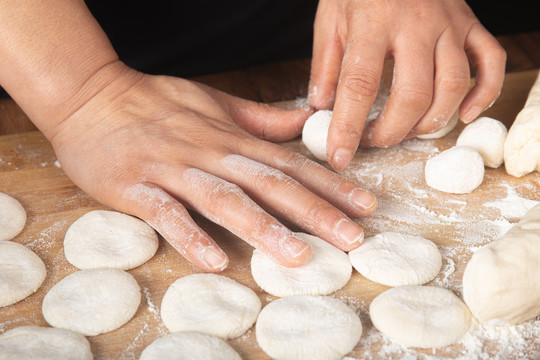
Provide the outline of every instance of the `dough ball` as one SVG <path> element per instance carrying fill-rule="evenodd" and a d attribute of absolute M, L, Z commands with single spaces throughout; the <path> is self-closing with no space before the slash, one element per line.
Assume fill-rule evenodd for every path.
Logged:
<path fill-rule="evenodd" d="M 140 289 L 135 279 L 128 273 L 122 270 L 111 268 L 82 270 L 69 275 L 52 287 L 43 300 L 42 310 L 44 318 L 51 326 L 75 331 L 87 336 L 92 336 L 115 330 L 129 321 L 137 311 L 141 298 Z"/>
<path fill-rule="evenodd" d="M 44 263 L 36 254 L 26 247 L 18 243 L 7 241 L 0 241 L 0 307 L 13 304 L 33 294 L 42 284 L 46 276 L 46 269 Z"/>
<path fill-rule="evenodd" d="M 267 292 L 275 296 L 308 295 L 326 295 L 341 289 L 349 281 L 352 271 L 352 267 L 346 253 L 317 237 L 302 233 L 296 233 L 297 237 L 310 245 L 312 252 L 309 262 L 299 267 L 286 267 L 276 263 L 260 250 L 254 250 L 251 262 L 251 269 L 252 275 L 258 285 Z"/>
<path fill-rule="evenodd" d="M 540 315 L 540 205 L 536 205 L 525 216 L 522 220 L 513 227 L 501 238 L 489 244 L 475 252 L 466 267 L 463 279 L 463 291 L 464 299 L 473 314 L 482 322 L 492 325 L 499 325 L 518 324 Z"/>
<path fill-rule="evenodd" d="M 459 194 L 470 193 L 482 183 L 484 174 L 484 165 L 482 157 L 477 150 L 467 146 L 456 146 L 442 152 L 428 160 L 425 167 L 425 177 L 427 184 L 431 187 L 444 192 Z"/>
<path fill-rule="evenodd" d="M 35 326 L 24 326 L 8 330 L 0 336 L 0 360 L 25 360 L 29 359 L 50 360 L 93 360 L 93 355 L 88 340 L 82 335 L 70 330 Z"/>
<path fill-rule="evenodd" d="M 355 269 L 368 279 L 388 286 L 421 285 L 433 279 L 439 272 L 442 265 L 441 255 L 436 245 L 423 237 L 392 232 L 385 232 L 364 240 L 361 246 L 349 253 L 350 260 Z"/>
<path fill-rule="evenodd" d="M 302 137 L 303 142 L 311 153 L 318 159 L 323 161 L 327 161 L 327 140 L 329 128 L 331 122 L 332 114 L 332 110 L 319 110 L 310 116 L 306 121 L 303 128 Z"/>
<path fill-rule="evenodd" d="M 25 210 L 17 200 L 6 194 L 0 192 L 0 241 L 5 240 L 11 240 L 23 230 L 27 219 Z"/>
<path fill-rule="evenodd" d="M 233 338 L 241 335 L 251 327 L 256 320 L 261 308 L 260 300 L 251 289 L 227 277 L 214 274 L 193 274 L 178 279 L 168 288 L 162 300 L 161 313 L 162 321 L 171 332 L 180 331 L 195 331 L 227 339 Z"/>
<path fill-rule="evenodd" d="M 88 269 L 106 267 L 127 270 L 134 268 L 148 261 L 155 253 L 159 244 L 156 232 L 145 222 L 134 217 L 122 213 L 111 211 L 96 210 L 83 215 L 70 226 L 65 236 L 64 243 L 64 252 L 68 261 L 79 269 Z"/>
<path fill-rule="evenodd" d="M 498 168 L 503 162 L 504 142 L 507 134 L 507 130 L 504 124 L 497 120 L 487 117 L 480 117 L 473 122 L 466 126 L 459 136 L 456 145 L 459 146 L 469 146 L 477 150 L 483 158 L 485 166 L 493 168 Z"/>
<path fill-rule="evenodd" d="M 219 338 L 205 334 L 190 332 L 176 332 L 164 336 L 156 340 L 143 350 L 141 354 L 140 360 L 160 360 L 164 359 L 173 360 L 241 360 L 239 354 L 225 341 Z"/>
<path fill-rule="evenodd" d="M 340 359 L 352 350 L 358 342 L 362 333 L 362 325 L 359 318 L 354 311 L 341 301 L 332 297 L 304 295 L 281 298 L 270 303 L 261 311 L 256 326 L 256 338 L 259 345 L 271 358 L 280 360 L 291 359 L 329 360 Z"/>
<path fill-rule="evenodd" d="M 457 342 L 468 330 L 471 324 L 471 315 L 466 305 L 455 295 L 450 291 L 442 288 L 427 286 L 405 286 L 392 288 L 384 292 L 374 299 L 370 306 L 369 313 L 374 326 L 393 341 L 405 346 L 427 348 L 434 348 L 443 347 Z"/>
<path fill-rule="evenodd" d="M 430 134 L 418 135 L 419 136 L 415 136 L 420 139 L 437 139 L 445 136 L 453 130 L 456 126 L 459 120 L 459 114 L 457 110 L 452 116 L 444 127 L 434 133 Z"/>

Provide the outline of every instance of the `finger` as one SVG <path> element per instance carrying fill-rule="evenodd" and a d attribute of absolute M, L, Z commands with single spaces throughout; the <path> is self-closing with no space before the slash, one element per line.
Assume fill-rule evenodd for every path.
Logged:
<path fill-rule="evenodd" d="M 332 109 L 335 99 L 335 93 L 339 77 L 343 53 L 343 49 L 337 27 L 335 27 L 338 23 L 335 19 L 337 15 L 335 14 L 334 7 L 328 9 L 320 5 L 317 14 L 314 25 L 313 55 L 311 65 L 311 71 L 309 87 L 309 101 L 312 107 L 316 109 Z"/>
<path fill-rule="evenodd" d="M 377 207 L 377 200 L 374 195 L 363 189 L 353 182 L 346 179 L 316 162 L 309 159 L 301 154 L 289 151 L 280 146 L 273 144 L 268 144 L 269 149 L 265 151 L 259 151 L 253 150 L 248 153 L 249 157 L 257 161 L 279 170 L 296 180 L 313 193 L 326 200 L 342 211 L 350 217 L 361 217 L 366 216 L 374 212 Z M 273 156 L 264 156 L 269 153 Z"/>
<path fill-rule="evenodd" d="M 329 129 L 327 145 L 327 153 L 330 166 L 339 171 L 344 170 L 353 158 L 359 143 L 368 113 L 376 97 L 382 72 L 386 49 L 385 43 L 381 42 L 381 38 L 370 36 L 350 40 L 345 54 L 337 88 L 336 99 L 331 123 Z"/>
<path fill-rule="evenodd" d="M 435 79 L 433 99 L 430 107 L 413 129 L 413 135 L 434 133 L 443 128 L 448 122 L 469 90 L 470 78 L 470 72 L 467 57 L 463 49 L 463 44 L 461 44 L 451 31 L 447 31 L 442 34 L 437 43 L 435 50 Z"/>
<path fill-rule="evenodd" d="M 286 266 L 299 266 L 305 263 L 310 258 L 311 250 L 309 246 L 298 238 L 287 228 L 261 208 L 252 200 L 236 185 L 198 169 L 191 168 L 183 170 L 181 178 L 169 173 L 163 176 L 163 181 L 170 190 L 191 208 L 215 223 L 224 227 L 248 243 L 264 252 L 277 262 Z"/>
<path fill-rule="evenodd" d="M 463 101 L 460 107 L 460 118 L 463 122 L 468 123 L 472 121 L 480 115 L 480 113 L 491 106 L 499 96 L 502 86 L 505 72 L 506 54 L 504 50 L 493 36 L 480 24 L 476 24 L 470 30 L 465 42 L 465 48 L 471 62 L 476 71 L 476 78 L 475 85 Z"/>
<path fill-rule="evenodd" d="M 431 104 L 433 92 L 434 65 L 433 67 L 434 48 L 428 44 L 420 43 L 402 42 L 397 44 L 394 52 L 395 64 L 394 75 L 395 75 L 390 94 L 385 107 L 379 115 L 366 129 L 363 139 L 363 146 L 388 147 L 401 142 L 424 115 Z"/>
<path fill-rule="evenodd" d="M 126 211 L 144 220 L 160 233 L 177 251 L 192 263 L 204 271 L 213 272 L 220 272 L 228 266 L 228 257 L 212 239 L 194 222 L 185 208 L 175 199 L 157 185 L 150 183 L 139 183 L 127 188 L 123 193 L 123 205 Z"/>
<path fill-rule="evenodd" d="M 348 251 L 358 247 L 363 239 L 363 231 L 355 222 L 351 220 L 343 213 L 327 202 L 306 189 L 296 181 L 282 172 L 266 165 L 239 155 L 228 155 L 221 160 L 220 176 L 239 185 L 252 198 L 277 215 L 284 218 L 305 230 L 331 243 L 344 251 Z"/>

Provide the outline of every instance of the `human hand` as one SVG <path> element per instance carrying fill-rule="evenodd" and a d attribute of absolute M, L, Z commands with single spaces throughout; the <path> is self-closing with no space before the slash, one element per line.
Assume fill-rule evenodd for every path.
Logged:
<path fill-rule="evenodd" d="M 359 245 L 363 237 L 362 229 L 348 217 L 363 216 L 375 211 L 376 199 L 351 182 L 299 154 L 290 152 L 276 144 L 263 140 L 282 141 L 298 136 L 310 109 L 285 110 L 237 98 L 196 83 L 177 78 L 144 75 L 127 68 L 119 62 L 114 62 L 93 76 L 93 84 L 104 84 L 72 114 L 47 132 L 64 171 L 79 187 L 104 204 L 146 220 L 176 249 L 191 262 L 203 270 L 215 272 L 223 270 L 228 262 L 226 254 L 191 218 L 186 208 L 196 211 L 268 254 L 276 261 L 287 266 L 299 266 L 309 259 L 310 247 L 293 236 L 293 232 L 280 223 L 273 215 L 280 217 L 344 250 L 351 250 Z"/>
<path fill-rule="evenodd" d="M 495 39 L 478 21 L 464 0 L 400 0 L 382 1 L 360 0 L 321 0 L 316 16 L 310 92 L 310 102 L 315 109 L 334 109 L 328 137 L 328 157 L 330 165 L 337 170 L 346 169 L 358 146 L 390 146 L 415 135 L 435 132 L 443 127 L 458 107 L 461 120 L 467 123 L 472 121 L 498 97 L 504 76 L 506 54 Z M 384 109 L 375 120 L 364 129 L 365 119 L 376 96 L 385 58 L 393 58 L 395 63 L 391 94 Z M 476 70 L 476 84 L 469 93 L 470 77 L 468 59 Z"/>

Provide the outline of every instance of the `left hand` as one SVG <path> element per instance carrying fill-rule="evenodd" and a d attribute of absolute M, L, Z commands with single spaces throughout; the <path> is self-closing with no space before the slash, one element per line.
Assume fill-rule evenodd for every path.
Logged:
<path fill-rule="evenodd" d="M 320 0 L 315 23 L 314 45 L 310 89 L 310 101 L 313 108 L 334 110 L 328 137 L 328 157 L 330 165 L 337 170 L 346 169 L 358 146 L 390 146 L 415 135 L 435 132 L 444 126 L 459 105 L 460 119 L 466 123 L 473 120 L 498 98 L 504 76 L 506 54 L 493 36 L 482 26 L 464 0 L 395 0 L 383 1 L 361 0 Z M 391 93 L 386 106 L 376 120 L 364 129 L 365 120 L 377 93 L 385 58 L 393 58 L 395 63 Z M 470 76 L 468 59 L 476 70 L 476 84 L 469 93 Z"/>

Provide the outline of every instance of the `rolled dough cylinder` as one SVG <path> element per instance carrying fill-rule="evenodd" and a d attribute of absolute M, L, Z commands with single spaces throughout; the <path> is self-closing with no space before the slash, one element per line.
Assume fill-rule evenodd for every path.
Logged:
<path fill-rule="evenodd" d="M 482 322 L 491 325 L 501 325 L 518 324 L 540 315 L 540 205 L 536 205 L 525 216 L 522 220 L 508 231 L 503 237 L 480 249 L 474 253 L 465 270 L 463 280 L 463 291 L 464 299 L 473 314 Z"/>

